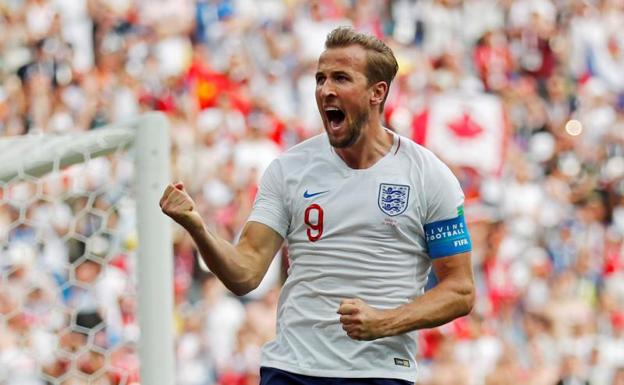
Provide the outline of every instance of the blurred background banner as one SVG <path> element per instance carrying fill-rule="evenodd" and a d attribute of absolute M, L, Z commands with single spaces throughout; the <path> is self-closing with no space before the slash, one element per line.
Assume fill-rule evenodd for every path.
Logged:
<path fill-rule="evenodd" d="M 461 167 L 470 167 L 485 175 L 500 176 L 504 160 L 506 133 L 506 120 L 504 114 L 503 104 L 499 97 L 490 94 L 480 93 L 467 93 L 449 92 L 434 97 L 422 115 L 415 117 L 413 129 L 413 137 L 418 142 L 431 150 L 448 164 Z"/>

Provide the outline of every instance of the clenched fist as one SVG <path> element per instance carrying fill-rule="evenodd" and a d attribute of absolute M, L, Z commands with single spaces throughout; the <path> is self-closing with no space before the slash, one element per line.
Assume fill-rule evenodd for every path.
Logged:
<path fill-rule="evenodd" d="M 357 340 L 373 340 L 385 336 L 384 328 L 386 319 L 384 316 L 385 311 L 373 308 L 360 299 L 344 299 L 341 303 L 337 313 L 341 315 L 340 320 L 342 327 L 350 338 Z"/>
<path fill-rule="evenodd" d="M 194 227 L 202 225 L 202 220 L 195 208 L 195 203 L 185 190 L 183 183 L 180 182 L 175 184 L 169 184 L 166 188 L 160 200 L 160 206 L 162 211 L 176 222 L 188 230 Z"/>

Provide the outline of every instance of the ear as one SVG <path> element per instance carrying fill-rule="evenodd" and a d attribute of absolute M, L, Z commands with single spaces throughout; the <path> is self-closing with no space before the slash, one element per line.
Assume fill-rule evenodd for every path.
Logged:
<path fill-rule="evenodd" d="M 388 84 L 384 81 L 379 81 L 371 86 L 371 92 L 370 101 L 371 105 L 377 106 L 381 105 L 388 91 Z"/>

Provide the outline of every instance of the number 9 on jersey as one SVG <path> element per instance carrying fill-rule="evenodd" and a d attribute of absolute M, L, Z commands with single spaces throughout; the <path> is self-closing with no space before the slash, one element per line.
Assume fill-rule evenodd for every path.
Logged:
<path fill-rule="evenodd" d="M 312 204 L 306 208 L 304 215 L 304 221 L 308 228 L 306 232 L 309 240 L 312 242 L 316 242 L 321 238 L 323 231 L 323 217 L 324 213 L 322 208 L 317 204 Z"/>

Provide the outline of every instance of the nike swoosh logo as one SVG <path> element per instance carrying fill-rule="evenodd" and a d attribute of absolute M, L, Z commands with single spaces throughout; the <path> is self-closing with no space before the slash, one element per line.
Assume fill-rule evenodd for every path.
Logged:
<path fill-rule="evenodd" d="M 323 194 L 328 192 L 329 190 L 322 191 L 320 192 L 312 193 L 308 193 L 308 191 L 306 190 L 303 195 L 304 198 L 309 198 Z"/>

